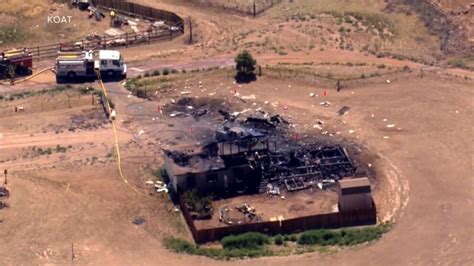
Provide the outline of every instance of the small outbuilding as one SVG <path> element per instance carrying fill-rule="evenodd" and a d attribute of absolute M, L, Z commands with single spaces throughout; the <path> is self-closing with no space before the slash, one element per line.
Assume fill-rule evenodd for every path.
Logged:
<path fill-rule="evenodd" d="M 366 176 L 361 178 L 357 178 L 343 179 L 339 181 L 339 187 L 338 191 L 339 197 L 339 210 L 342 212 L 346 211 L 365 210 L 373 208 L 373 202 L 371 192 L 371 188 L 369 180 Z"/>

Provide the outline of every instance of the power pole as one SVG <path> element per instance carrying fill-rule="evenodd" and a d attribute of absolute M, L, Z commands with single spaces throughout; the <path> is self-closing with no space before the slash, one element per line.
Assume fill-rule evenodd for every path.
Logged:
<path fill-rule="evenodd" d="M 4 185 L 7 185 L 7 173 L 8 173 L 7 169 L 4 169 Z"/>
<path fill-rule="evenodd" d="M 71 261 L 73 261 L 75 257 L 74 248 L 73 243 L 71 243 Z"/>
<path fill-rule="evenodd" d="M 256 5 L 255 0 L 253 2 L 253 17 L 256 17 Z"/>
<path fill-rule="evenodd" d="M 190 16 L 189 17 L 189 44 L 192 44 L 193 39 L 192 41 L 193 36 L 191 35 L 193 35 L 192 28 L 192 20 Z"/>

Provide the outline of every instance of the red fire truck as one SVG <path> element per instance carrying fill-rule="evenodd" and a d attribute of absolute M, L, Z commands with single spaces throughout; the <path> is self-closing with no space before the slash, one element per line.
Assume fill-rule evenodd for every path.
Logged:
<path fill-rule="evenodd" d="M 14 78 L 16 76 L 28 75 L 31 74 L 33 65 L 33 59 L 31 54 L 26 47 L 19 49 L 13 49 L 5 51 L 0 52 L 0 79 L 10 78 Z"/>

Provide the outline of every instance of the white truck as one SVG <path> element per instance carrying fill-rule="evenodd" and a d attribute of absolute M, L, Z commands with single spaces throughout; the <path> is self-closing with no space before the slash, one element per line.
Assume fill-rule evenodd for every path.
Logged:
<path fill-rule="evenodd" d="M 124 78 L 126 75 L 127 68 L 119 51 L 107 50 L 100 50 L 98 60 L 95 60 L 94 51 L 70 52 L 60 52 L 56 61 L 55 70 L 57 81 L 61 81 L 65 79 L 86 78 L 97 78 L 97 70 L 101 76 L 111 78 L 116 77 L 120 77 Z"/>
<path fill-rule="evenodd" d="M 125 63 L 124 65 L 123 59 L 119 51 L 111 50 L 99 50 L 99 60 L 95 62 L 95 68 L 100 71 L 101 76 L 108 77 L 115 77 L 119 76 L 124 78 L 126 77 L 127 67 Z"/>

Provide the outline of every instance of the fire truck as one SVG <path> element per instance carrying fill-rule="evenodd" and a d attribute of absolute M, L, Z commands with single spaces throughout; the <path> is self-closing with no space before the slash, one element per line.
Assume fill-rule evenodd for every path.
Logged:
<path fill-rule="evenodd" d="M 119 51 L 107 50 L 100 50 L 97 61 L 93 51 L 71 52 L 59 52 L 59 55 L 56 61 L 55 70 L 57 81 L 63 81 L 64 79 L 87 78 L 97 78 L 96 70 L 100 72 L 101 76 L 111 78 L 116 77 L 120 77 L 124 78 L 126 75 L 127 68 Z"/>
<path fill-rule="evenodd" d="M 26 47 L 19 49 L 13 49 L 0 52 L 0 79 L 9 78 L 15 78 L 15 76 L 19 76 L 28 75 L 32 73 L 33 59 L 31 54 Z"/>

